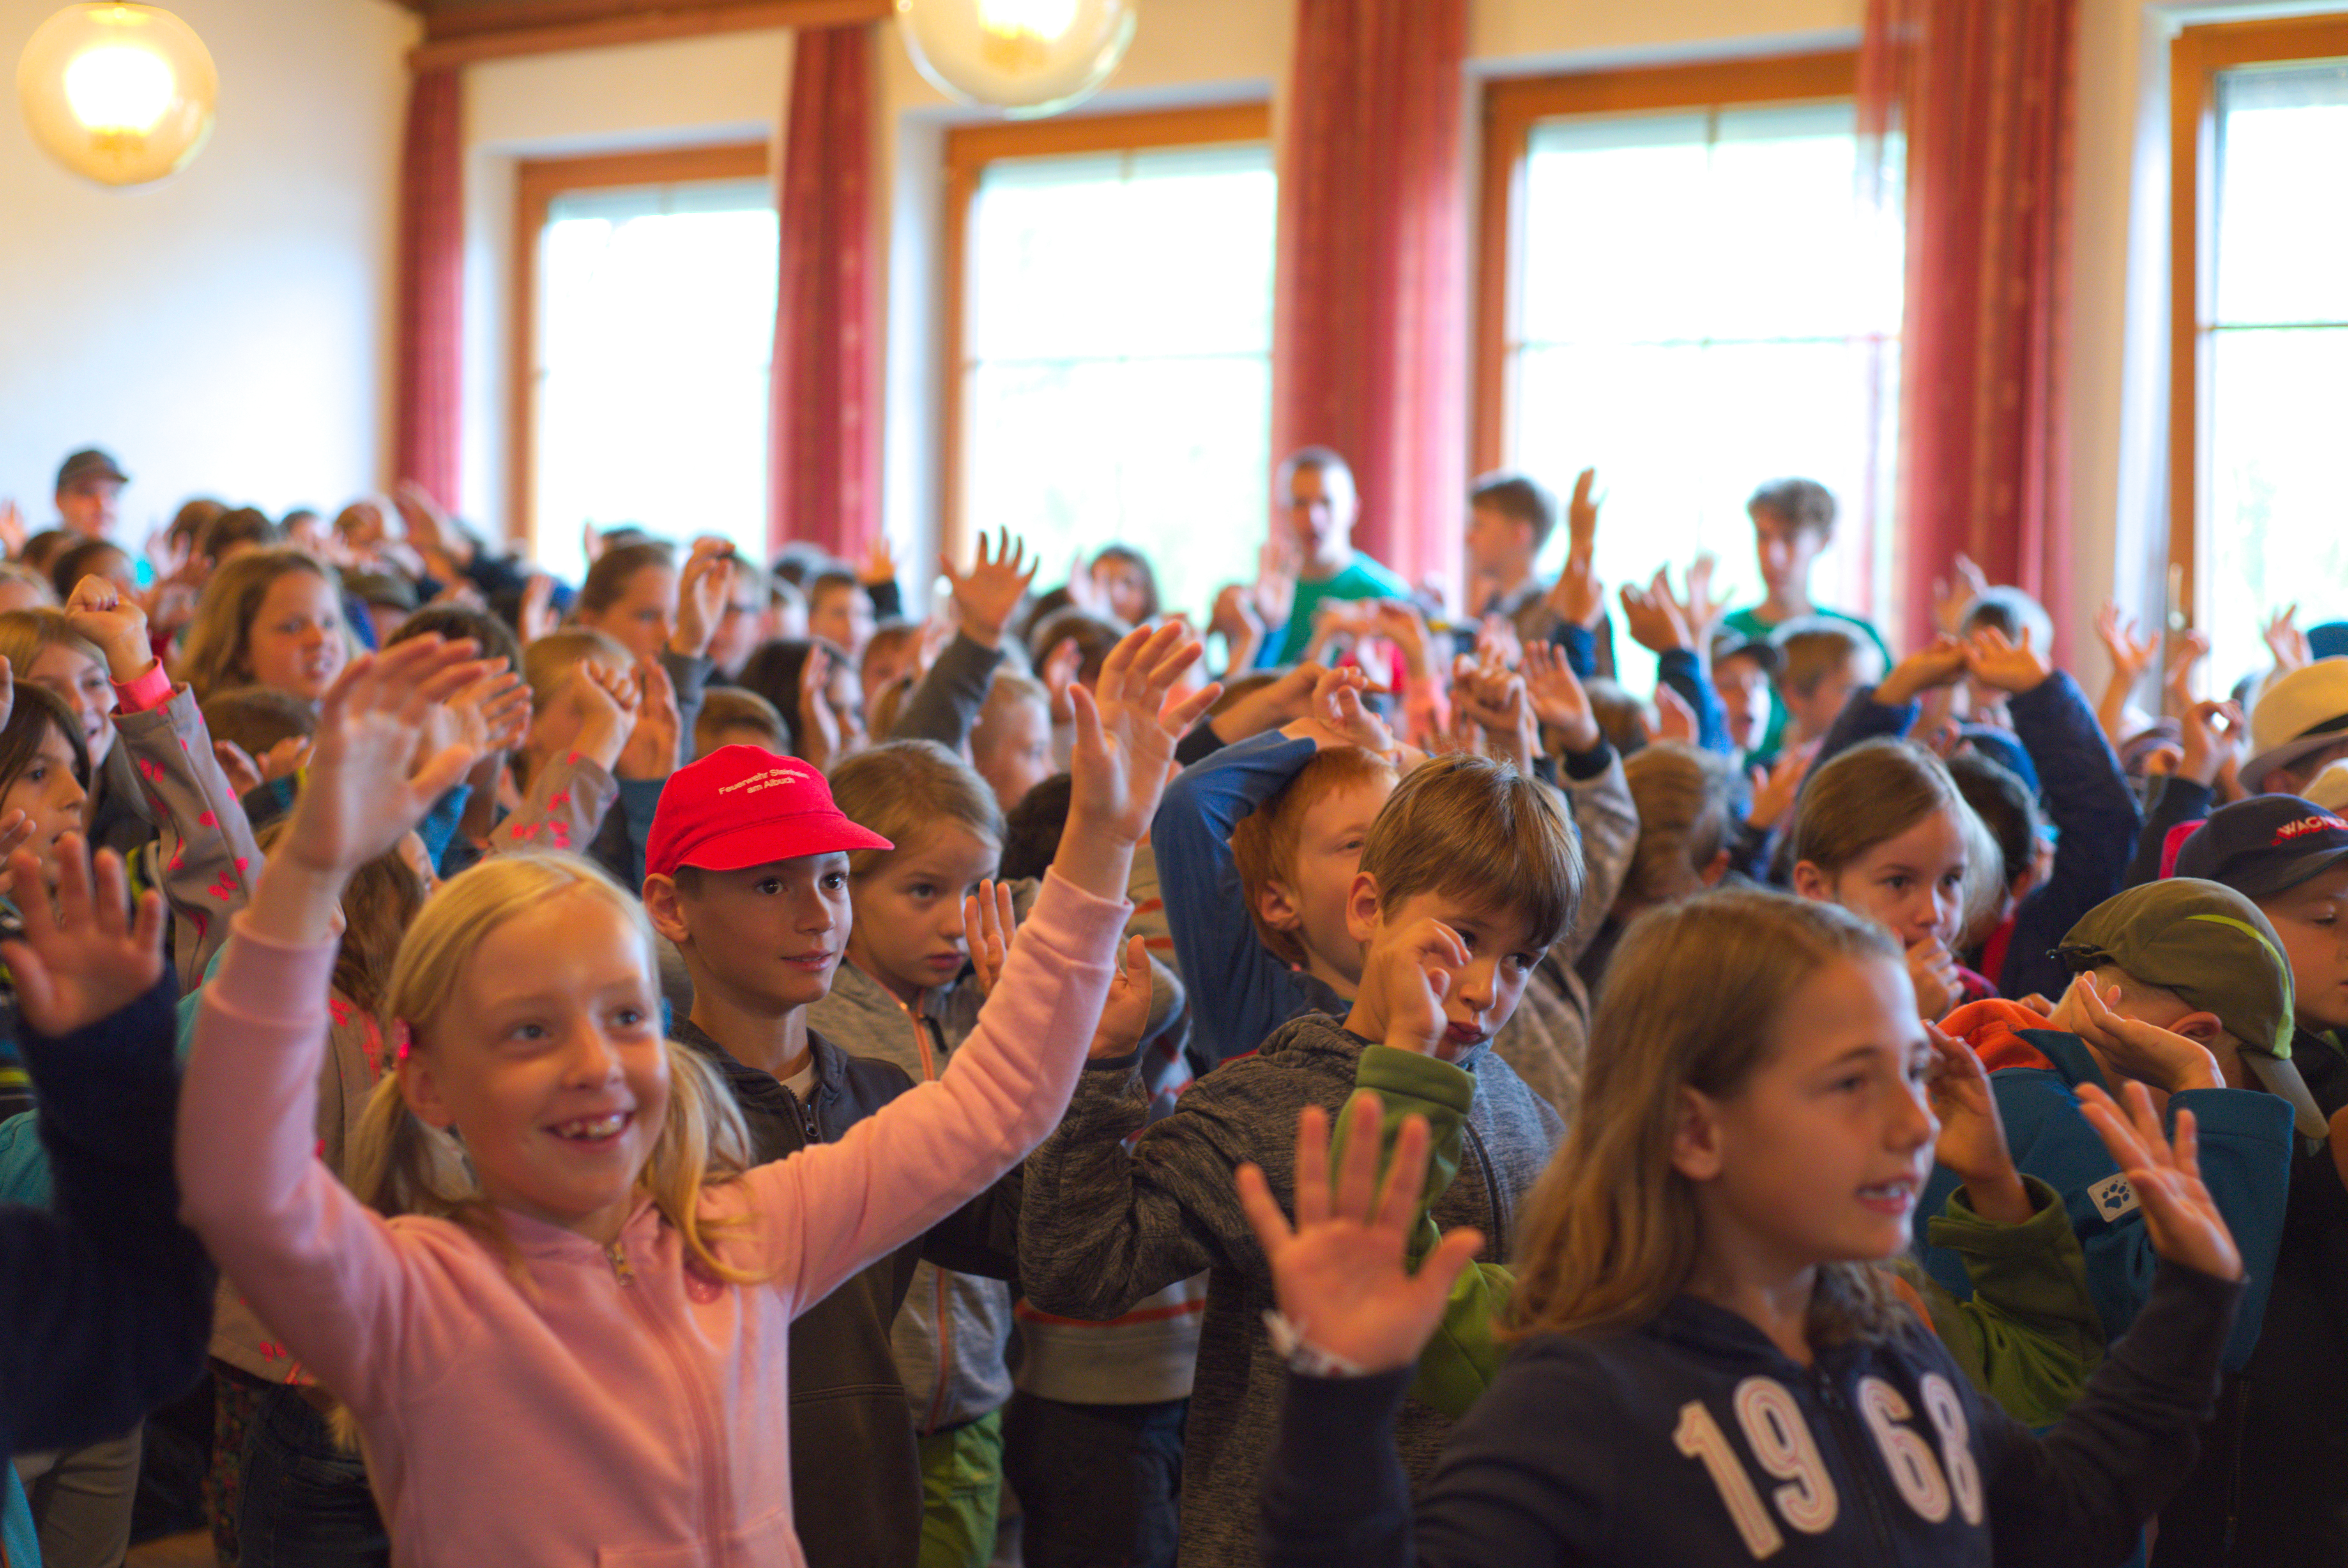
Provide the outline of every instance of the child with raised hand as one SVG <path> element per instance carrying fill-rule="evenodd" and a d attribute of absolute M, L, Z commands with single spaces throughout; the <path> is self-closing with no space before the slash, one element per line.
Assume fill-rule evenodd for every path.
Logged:
<path fill-rule="evenodd" d="M 2138 1088 L 2127 1115 L 2093 1090 L 2089 1112 L 2141 1197 L 2165 1263 L 2152 1303 L 2052 1435 L 2035 1439 L 1972 1388 L 1942 1346 L 1890 1296 L 1878 1263 L 1900 1253 L 1937 1130 L 1922 1092 L 1932 1056 L 1897 948 L 1875 927 L 1834 907 L 1733 893 L 1650 914 L 1624 941 L 1591 1046 L 1590 1108 L 1545 1177 L 1524 1242 L 1509 1330 L 1519 1346 L 1414 1496 L 1391 1451 L 1396 1400 L 1479 1237 L 1452 1231 L 1414 1276 L 1404 1266 L 1426 1150 L 1423 1125 L 1405 1124 L 1385 1193 L 1375 1194 L 1375 1118 L 1361 1116 L 1332 1200 L 1321 1115 L 1302 1119 L 1292 1232 L 1262 1173 L 1241 1174 L 1241 1196 L 1273 1274 L 1293 1350 L 1264 1505 L 1265 1558 L 1288 1563 L 1581 1563 L 2117 1562 L 2189 1465 L 2242 1275 L 2240 1256 L 2199 1179 L 2190 1117 L 2168 1139 Z"/>
<path fill-rule="evenodd" d="M 957 630 L 906 700 L 886 738 L 932 740 L 955 752 L 963 749 L 989 699 L 990 682 L 1003 656 L 1002 646 L 1007 627 L 1025 596 L 1040 564 L 1040 557 L 1028 558 L 1024 541 L 1004 528 L 994 541 L 980 538 L 972 567 L 964 572 L 942 554 L 938 565 L 950 588 Z"/>
<path fill-rule="evenodd" d="M 1440 1049 L 1477 1080 L 1467 1136 L 1477 1155 L 1433 1210 L 1438 1226 L 1478 1225 L 1497 1237 L 1503 1259 L 1512 1251 L 1520 1201 L 1563 1129 L 1560 1120 L 1489 1047 L 1516 1009 L 1533 970 L 1575 914 L 1583 877 L 1572 832 L 1555 793 L 1498 762 L 1447 755 L 1415 768 L 1375 816 L 1334 916 L 1358 955 L 1355 993 L 1340 1016 L 1307 1011 L 1276 1027 L 1254 1053 L 1225 1061 L 1182 1093 L 1172 1113 L 1152 1122 L 1138 1053 L 1098 1056 L 1083 1075 L 1066 1120 L 1030 1157 L 1023 1173 L 1020 1280 L 1034 1307 L 1061 1316 L 1109 1318 L 1173 1282 L 1212 1270 L 1186 1438 L 1180 1553 L 1185 1563 L 1252 1563 L 1254 1505 L 1277 1396 L 1279 1359 L 1261 1324 L 1272 1281 L 1231 1192 L 1228 1171 L 1241 1158 L 1265 1161 L 1284 1182 L 1284 1151 L 1299 1107 L 1336 1108 L 1351 1094 L 1364 1045 L 1386 1034 L 1385 971 L 1419 949 L 1428 921 L 1438 920 L 1462 938 L 1440 961 L 1454 971 Z M 1399 1440 L 1413 1474 L 1426 1475 L 1449 1421 L 1438 1409 L 1412 1405 Z M 1206 991 L 1220 970 L 1186 968 Z"/>
<path fill-rule="evenodd" d="M 789 1320 L 843 1280 L 938 1221 L 1007 1170 L 1057 1116 L 1111 984 L 1129 849 L 1146 826 L 1187 706 L 1153 710 L 1192 654 L 1160 649 L 1101 702 L 1079 697 L 1076 800 L 1062 850 L 1000 985 L 956 1064 L 824 1147 L 746 1171 L 743 1127 L 712 1071 L 660 1038 L 652 934 L 634 899 L 570 857 L 523 855 L 491 861 L 447 884 L 406 936 L 385 1001 L 402 1045 L 355 1159 L 354 1198 L 313 1157 L 312 1097 L 342 882 L 413 823 L 469 763 L 462 748 L 417 763 L 415 744 L 432 705 L 479 675 L 469 648 L 420 639 L 355 664 L 324 702 L 319 745 L 286 837 L 205 997 L 182 1107 L 179 1153 L 187 1213 L 244 1294 L 355 1416 L 399 1563 L 467 1558 L 565 1565 L 624 1553 L 794 1563 L 784 1347 Z"/>
<path fill-rule="evenodd" d="M 2116 753 L 2084 694 L 2067 673 L 2054 670 L 2027 628 L 2013 640 L 1993 625 L 1983 625 L 1965 639 L 1942 638 L 1901 662 L 1873 692 L 1856 692 L 1837 721 L 1820 753 L 1821 769 L 1849 745 L 1874 737 L 1906 734 L 1917 724 L 1922 694 L 1968 677 L 1979 688 L 2003 694 L 2013 731 L 2037 772 L 2057 842 L 2052 868 L 2043 882 L 2030 866 L 2019 867 L 2002 891 L 1997 925 L 2011 921 L 2011 931 L 1993 948 L 2004 955 L 1991 980 L 2004 996 L 2054 995 L 2070 977 L 2049 955 L 2065 930 L 2122 887 L 2142 817 Z"/>
<path fill-rule="evenodd" d="M 214 1272 L 199 1239 L 178 1222 L 179 1194 L 170 1169 L 175 1070 L 169 984 L 161 954 L 164 901 L 152 890 L 133 901 L 120 860 L 105 851 L 93 863 L 77 834 L 57 844 L 50 868 L 19 849 L 9 866 L 32 918 L 0 950 L 15 980 L 24 1052 L 39 1093 L 38 1132 L 53 1187 L 46 1205 L 0 1207 L 0 1451 L 58 1450 L 118 1436 L 199 1377 L 211 1318 Z M 0 1516 L 0 1555 L 18 1563 L 39 1561 L 12 1471 Z"/>

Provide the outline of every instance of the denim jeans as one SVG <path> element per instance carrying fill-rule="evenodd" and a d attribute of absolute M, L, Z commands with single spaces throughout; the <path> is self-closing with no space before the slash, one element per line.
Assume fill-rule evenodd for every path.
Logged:
<path fill-rule="evenodd" d="M 359 1457 L 336 1446 L 325 1416 L 292 1386 L 276 1386 L 264 1392 L 245 1437 L 238 1520 L 240 1568 L 389 1568 L 389 1543 Z"/>
<path fill-rule="evenodd" d="M 1022 1557 L 1026 1568 L 1171 1568 L 1175 1559 L 1186 1399 L 1147 1404 L 1079 1405 L 1041 1398 L 1017 1391 L 1007 1409 L 1005 1474 L 1022 1506 Z"/>

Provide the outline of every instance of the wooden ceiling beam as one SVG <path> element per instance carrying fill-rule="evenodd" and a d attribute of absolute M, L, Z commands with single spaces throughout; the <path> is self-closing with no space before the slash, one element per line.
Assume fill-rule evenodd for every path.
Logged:
<path fill-rule="evenodd" d="M 425 41 L 409 53 L 410 67 L 420 70 L 458 66 L 486 59 L 617 46 L 739 30 L 837 26 L 881 20 L 893 13 L 888 0 L 553 0 L 542 5 L 506 4 L 427 11 Z"/>

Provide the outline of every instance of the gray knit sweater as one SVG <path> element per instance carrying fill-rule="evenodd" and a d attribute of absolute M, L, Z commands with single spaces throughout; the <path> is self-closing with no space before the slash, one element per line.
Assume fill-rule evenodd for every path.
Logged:
<path fill-rule="evenodd" d="M 1211 1270 L 1184 1457 L 1179 1555 L 1186 1568 L 1255 1564 L 1261 1482 L 1282 1400 L 1286 1369 L 1270 1347 L 1262 1315 L 1275 1303 L 1267 1263 L 1240 1205 L 1232 1173 L 1242 1161 L 1261 1164 L 1279 1202 L 1292 1213 L 1294 1139 L 1299 1111 L 1313 1103 L 1334 1113 L 1351 1095 L 1363 1041 L 1317 1012 L 1283 1023 L 1256 1053 L 1228 1061 L 1192 1085 L 1171 1115 L 1148 1126 L 1137 1058 L 1094 1063 L 1083 1073 L 1066 1119 L 1026 1162 L 1019 1251 L 1023 1289 L 1039 1309 L 1076 1317 L 1112 1318 L 1150 1293 L 1202 1270 Z M 1478 1225 L 1488 1237 L 1488 1257 L 1506 1262 L 1516 1241 L 1519 1208 L 1562 1132 L 1561 1120 L 1487 1046 L 1460 1060 L 1478 1080 L 1459 1175 L 1432 1212 L 1439 1226 Z M 1399 1415 L 1397 1450 L 1414 1481 L 1429 1475 L 1451 1422 L 1415 1402 Z"/>

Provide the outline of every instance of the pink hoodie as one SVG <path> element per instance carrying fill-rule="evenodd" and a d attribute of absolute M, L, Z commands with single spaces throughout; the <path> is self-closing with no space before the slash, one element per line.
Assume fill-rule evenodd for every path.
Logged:
<path fill-rule="evenodd" d="M 356 1416 L 396 1563 L 661 1567 L 802 1563 L 793 1530 L 788 1440 L 788 1324 L 850 1276 L 933 1225 L 1011 1168 L 1064 1112 L 1106 996 L 1128 907 L 1097 899 L 1053 876 L 1020 931 L 999 985 L 950 1068 L 828 1143 L 767 1165 L 707 1194 L 704 1214 L 748 1221 L 712 1237 L 729 1264 L 778 1270 L 763 1286 L 726 1286 L 689 1266 L 678 1235 L 643 1201 L 613 1250 L 508 1211 L 501 1215 L 530 1276 L 526 1289 L 492 1248 L 455 1223 L 411 1215 L 386 1221 L 356 1201 L 314 1157 L 314 1104 L 335 943 L 289 948 L 253 936 L 242 918 L 202 1002 L 181 1099 L 177 1155 L 185 1216 L 252 1307 Z"/>

